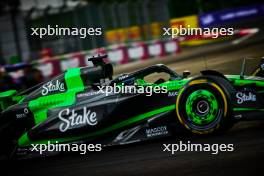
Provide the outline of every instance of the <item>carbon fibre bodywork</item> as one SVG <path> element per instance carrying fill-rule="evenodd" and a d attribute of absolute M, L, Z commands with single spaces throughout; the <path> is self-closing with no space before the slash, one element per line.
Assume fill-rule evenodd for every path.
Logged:
<path fill-rule="evenodd" d="M 105 69 L 105 65 L 99 65 L 94 67 L 75 68 L 71 69 L 47 82 L 40 85 L 29 91 L 17 95 L 17 103 L 9 107 L 2 112 L 0 117 L 1 129 L 1 134 L 10 135 L 10 139 L 16 140 L 18 149 L 30 148 L 32 144 L 40 144 L 49 142 L 53 143 L 57 142 L 62 143 L 82 142 L 99 143 L 105 146 L 110 145 L 118 145 L 172 135 L 178 130 L 182 130 L 175 111 L 177 107 L 176 101 L 179 94 L 192 79 L 183 77 L 163 65 L 156 65 L 131 73 L 121 75 L 112 80 L 105 82 L 105 78 L 111 79 L 112 75 L 111 69 Z M 263 118 L 264 112 L 264 79 L 259 77 L 243 77 L 236 75 L 227 75 L 225 76 L 220 73 L 212 71 L 208 71 L 201 74 L 225 78 L 232 85 L 233 89 L 230 93 L 231 97 L 228 97 L 229 105 L 232 109 L 232 118 L 236 120 Z M 128 85 L 152 86 L 165 87 L 169 90 L 165 93 L 155 93 L 151 96 L 147 96 L 146 93 L 111 93 L 108 95 L 99 91 L 95 86 L 102 85 L 110 86 L 121 83 Z M 144 77 L 156 72 L 169 74 L 169 79 L 150 83 L 144 81 Z"/>

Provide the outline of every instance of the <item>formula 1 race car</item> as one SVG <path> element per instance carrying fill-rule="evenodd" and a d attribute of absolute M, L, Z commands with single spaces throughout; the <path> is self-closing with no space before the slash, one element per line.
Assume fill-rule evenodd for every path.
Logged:
<path fill-rule="evenodd" d="M 0 97 L 2 110 L 0 118 L 1 152 L 5 154 L 15 153 L 29 155 L 33 144 L 60 143 L 85 143 L 102 144 L 102 146 L 120 145 L 173 135 L 178 133 L 175 131 L 184 129 L 196 134 L 210 134 L 224 131 L 230 128 L 237 120 L 249 120 L 263 118 L 264 112 L 264 78 L 249 76 L 244 76 L 245 61 L 240 75 L 224 75 L 216 71 L 210 70 L 201 71 L 201 75 L 189 78 L 190 72 L 186 71 L 180 75 L 162 64 L 154 65 L 132 73 L 122 74 L 112 79 L 113 73 L 112 65 L 103 61 L 106 56 L 99 56 L 88 59 L 93 63 L 93 67 L 86 67 L 69 69 L 64 73 L 50 80 L 23 92 L 10 91 L 1 93 Z M 122 88 L 134 86 L 134 92 L 105 92 L 110 87 Z M 159 89 L 163 91 L 154 93 L 149 97 L 149 86 L 152 90 Z M 142 92 L 137 91 L 139 88 Z"/>

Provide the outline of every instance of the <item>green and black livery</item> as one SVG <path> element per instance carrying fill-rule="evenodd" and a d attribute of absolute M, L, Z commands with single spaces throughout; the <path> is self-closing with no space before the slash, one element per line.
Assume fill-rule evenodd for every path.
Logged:
<path fill-rule="evenodd" d="M 210 70 L 202 71 L 200 76 L 188 77 L 190 73 L 186 72 L 180 75 L 162 64 L 154 65 L 138 71 L 120 75 L 112 79 L 113 73 L 112 65 L 104 62 L 105 56 L 89 58 L 95 66 L 69 69 L 64 73 L 50 80 L 23 92 L 9 91 L 0 94 L 1 110 L 0 122 L 1 154 L 25 154 L 30 155 L 31 144 L 60 143 L 99 143 L 105 146 L 126 144 L 136 142 L 173 135 L 177 134 L 177 130 L 187 130 L 196 134 L 209 134 L 224 131 L 232 127 L 234 123 L 240 120 L 252 120 L 264 118 L 264 79 L 257 76 L 231 75 L 224 75 L 218 72 Z M 162 93 L 153 93 L 151 97 L 144 93 L 114 93 L 107 94 L 98 90 L 98 86 L 116 86 L 148 86 L 165 87 L 167 91 Z M 156 73 L 169 75 L 167 79 L 156 77 L 154 81 L 148 81 L 144 78 Z"/>

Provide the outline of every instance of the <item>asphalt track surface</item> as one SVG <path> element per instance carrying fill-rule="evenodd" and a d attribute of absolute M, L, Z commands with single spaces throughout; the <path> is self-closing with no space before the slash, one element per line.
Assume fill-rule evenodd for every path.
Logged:
<path fill-rule="evenodd" d="M 199 137 L 191 135 L 181 134 L 175 137 L 141 143 L 103 149 L 101 152 L 91 152 L 85 155 L 74 154 L 70 154 L 31 160 L 6 162 L 0 165 L 1 169 L 1 175 L 13 175 L 26 176 L 30 175 L 34 176 L 39 175 L 47 176 L 56 175 L 61 175 L 65 176 L 76 175 L 97 176 L 118 175 L 122 176 L 127 175 L 153 175 L 151 176 L 160 175 L 200 175 L 204 176 L 223 175 L 263 175 L 264 143 L 264 121 L 262 122 L 241 122 L 237 124 L 230 130 L 224 134 L 215 136 Z M 264 56 L 264 43 L 261 39 L 260 41 L 247 44 L 240 44 L 236 47 L 232 48 L 230 43 L 220 44 L 200 47 L 200 51 L 205 50 L 205 52 L 188 57 L 188 54 L 181 57 L 174 57 L 168 62 L 162 59 L 155 61 L 154 58 L 151 62 L 160 62 L 165 63 L 167 62 L 168 66 L 180 73 L 184 70 L 188 69 L 194 74 L 198 74 L 200 70 L 206 68 L 218 70 L 227 74 L 240 74 L 241 59 L 244 57 L 259 57 Z M 234 144 L 234 152 L 221 152 L 215 155 L 208 152 L 177 152 L 173 155 L 168 152 L 163 152 L 163 144 L 177 144 L 181 140 L 184 142 L 191 141 L 191 143 L 211 144 L 215 143 Z M 247 72 L 250 72 L 259 59 L 253 59 L 248 62 L 248 67 Z M 144 67 L 143 63 L 132 63 L 136 65 L 133 69 Z M 222 46 L 226 46 L 221 49 L 210 51 L 214 47 Z M 190 52 L 195 49 L 189 48 L 185 50 Z M 127 68 L 118 68 L 120 72 Z"/>

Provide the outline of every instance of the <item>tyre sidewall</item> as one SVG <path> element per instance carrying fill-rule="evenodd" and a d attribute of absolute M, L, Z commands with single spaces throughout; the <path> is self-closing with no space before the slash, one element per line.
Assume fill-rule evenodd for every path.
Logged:
<path fill-rule="evenodd" d="M 200 134 L 209 134 L 220 130 L 223 126 L 227 124 L 229 120 L 228 118 L 231 114 L 231 103 L 230 105 L 231 100 L 230 95 L 233 88 L 231 84 L 225 79 L 220 77 L 212 76 L 200 76 L 193 79 L 186 84 L 181 90 L 177 99 L 176 106 L 176 112 L 179 120 L 182 125 L 187 129 L 193 133 Z M 208 124 L 202 125 L 198 125 L 193 123 L 188 116 L 186 110 L 186 101 L 192 92 L 197 90 L 206 90 L 210 92 L 214 95 L 217 100 L 218 104 L 218 110 L 217 115 L 213 121 Z"/>

